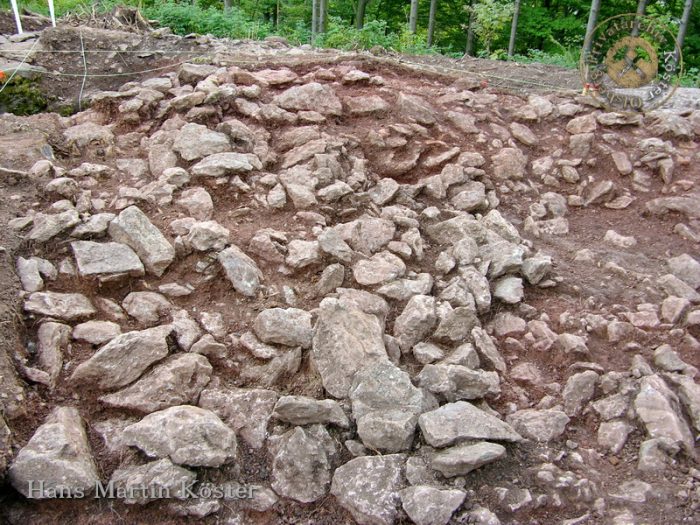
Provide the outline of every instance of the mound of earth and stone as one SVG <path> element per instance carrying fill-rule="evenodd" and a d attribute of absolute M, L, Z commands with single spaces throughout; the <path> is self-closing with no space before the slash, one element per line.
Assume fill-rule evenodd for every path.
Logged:
<path fill-rule="evenodd" d="M 183 65 L 173 72 L 89 94 L 90 108 L 72 116 L 1 117 L 0 160 L 3 178 L 5 269 L 13 266 L 22 288 L 3 273 L 3 302 L 17 302 L 22 314 L 2 321 L 9 338 L 1 350 L 0 472 L 5 472 L 2 514 L 9 523 L 125 522 L 438 524 L 561 523 L 694 523 L 700 504 L 696 440 L 700 427 L 700 307 L 700 195 L 698 188 L 700 110 L 658 111 L 645 116 L 610 113 L 579 96 L 505 94 L 471 78 L 413 72 L 392 62 L 335 58 L 330 64 L 231 66 L 225 60 Z M 126 490 L 145 484 L 171 491 L 171 499 L 142 495 L 114 500 L 92 497 L 97 483 Z M 254 489 L 249 498 L 189 497 L 182 486 Z M 51 498 L 62 491 L 87 496 L 74 499 Z M 44 480 L 43 493 L 31 492 L 36 479 Z"/>

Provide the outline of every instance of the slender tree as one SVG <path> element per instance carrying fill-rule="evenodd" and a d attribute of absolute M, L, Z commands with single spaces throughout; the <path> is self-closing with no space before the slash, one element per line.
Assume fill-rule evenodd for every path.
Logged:
<path fill-rule="evenodd" d="M 327 30 L 328 0 L 320 0 L 320 8 L 318 24 L 319 25 L 318 29 L 319 33 L 325 33 Z"/>
<path fill-rule="evenodd" d="M 224 0 L 224 11 L 225 13 L 229 13 L 231 9 L 231 0 Z"/>
<path fill-rule="evenodd" d="M 434 39 L 435 24 L 435 20 L 437 7 L 437 0 L 431 0 L 429 16 L 428 34 L 427 41 L 427 46 L 432 47 Z"/>
<path fill-rule="evenodd" d="M 589 55 L 591 50 L 592 45 L 592 41 L 593 31 L 595 29 L 600 9 L 600 0 L 592 0 L 591 7 L 588 20 L 586 32 L 583 51 L 585 56 Z"/>
<path fill-rule="evenodd" d="M 511 30 L 508 51 L 508 57 L 509 59 L 513 57 L 515 46 L 517 31 L 518 24 L 518 20 L 520 12 L 521 0 L 515 0 Z"/>
<path fill-rule="evenodd" d="M 362 29 L 364 25 L 364 20 L 367 6 L 371 0 L 357 0 L 357 5 L 355 17 L 355 25 L 356 29 Z"/>
<path fill-rule="evenodd" d="M 318 4 L 319 0 L 312 0 L 311 3 L 312 10 L 311 15 L 311 44 L 314 45 L 315 41 L 318 31 Z"/>
<path fill-rule="evenodd" d="M 409 31 L 414 34 L 416 33 L 417 29 L 417 20 L 419 0 L 411 0 L 410 14 L 409 23 Z"/>
<path fill-rule="evenodd" d="M 633 36 L 638 36 L 639 32 L 639 23 L 642 16 L 644 15 L 648 1 L 649 0 L 639 0 L 637 9 L 635 19 L 634 25 L 631 34 Z"/>
<path fill-rule="evenodd" d="M 465 55 L 469 56 L 473 56 L 474 52 L 474 29 L 475 15 L 471 9 L 473 0 L 472 0 L 468 6 L 464 6 L 468 13 L 467 36 L 466 47 L 465 51 Z"/>
<path fill-rule="evenodd" d="M 682 16 L 679 27 L 679 33 L 678 31 L 677 41 L 679 49 L 682 49 L 684 42 L 692 9 L 693 4 L 693 0 L 685 0 L 684 10 Z"/>

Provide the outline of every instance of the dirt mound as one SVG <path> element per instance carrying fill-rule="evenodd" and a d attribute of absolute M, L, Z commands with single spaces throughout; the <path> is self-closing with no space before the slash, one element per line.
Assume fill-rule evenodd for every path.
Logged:
<path fill-rule="evenodd" d="M 699 431 L 700 303 L 700 198 L 698 191 L 700 112 L 656 112 L 647 116 L 606 113 L 571 92 L 526 96 L 486 87 L 479 78 L 380 57 L 303 51 L 275 43 L 242 45 L 238 55 L 219 41 L 198 42 L 212 56 L 115 87 L 113 77 L 82 91 L 88 109 L 70 117 L 0 117 L 4 208 L 8 319 L 18 290 L 8 271 L 14 265 L 21 280 L 21 323 L 4 351 L 23 380 L 24 414 L 1 397 L 9 431 L 0 430 L 0 445 L 9 468 L 0 507 L 7 522 L 187 522 L 195 517 L 207 523 L 691 523 L 700 505 L 695 439 Z M 43 32 L 42 46 L 73 50 L 80 28 Z M 68 490 L 76 499 L 26 499 L 39 478 L 47 491 Z M 105 30 L 91 32 L 90 49 L 102 49 L 117 37 Z M 128 50 L 144 49 L 144 35 L 119 35 Z M 114 499 L 91 496 L 110 480 L 119 491 Z M 142 485 L 168 491 L 169 500 L 138 492 Z"/>

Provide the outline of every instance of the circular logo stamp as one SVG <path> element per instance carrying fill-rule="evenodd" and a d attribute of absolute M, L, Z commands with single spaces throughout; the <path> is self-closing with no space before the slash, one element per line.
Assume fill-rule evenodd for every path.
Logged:
<path fill-rule="evenodd" d="M 623 14 L 607 19 L 599 24 L 588 38 L 581 56 L 580 68 L 584 86 L 584 92 L 592 96 L 611 111 L 626 112 L 646 112 L 660 107 L 671 97 L 677 88 L 683 67 L 681 51 L 676 42 L 675 34 L 655 18 L 633 14 Z"/>

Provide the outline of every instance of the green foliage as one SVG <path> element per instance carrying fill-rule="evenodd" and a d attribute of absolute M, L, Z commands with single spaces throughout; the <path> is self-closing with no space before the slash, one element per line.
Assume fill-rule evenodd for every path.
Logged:
<path fill-rule="evenodd" d="M 514 55 L 513 59 L 517 62 L 526 63 L 538 63 L 554 65 L 566 68 L 574 69 L 578 68 L 578 59 L 573 55 L 573 51 L 565 54 L 552 54 L 536 49 L 532 49 L 528 51 L 527 55 Z"/>
<path fill-rule="evenodd" d="M 475 18 L 474 27 L 475 34 L 480 37 L 484 44 L 487 55 L 491 55 L 491 47 L 493 43 L 500 35 L 510 20 L 512 19 L 514 7 L 512 3 L 504 3 L 499 0 L 480 0 L 470 7 L 470 11 Z"/>
<path fill-rule="evenodd" d="M 10 81 L 6 84 L 1 84 L 5 87 L 0 94 L 0 113 L 7 112 L 19 115 L 31 115 L 42 112 L 47 108 L 48 102 L 35 82 L 17 75 Z"/>
<path fill-rule="evenodd" d="M 174 33 L 183 35 L 191 33 L 210 34 L 217 36 L 241 39 L 246 38 L 263 38 L 272 31 L 269 25 L 264 23 L 252 21 L 236 8 L 232 8 L 229 13 L 224 13 L 222 9 L 211 7 L 205 7 L 184 3 L 175 3 L 170 1 L 162 4 L 154 4 L 144 9 L 145 16 L 150 19 L 157 19 L 164 26 L 170 27 Z"/>

